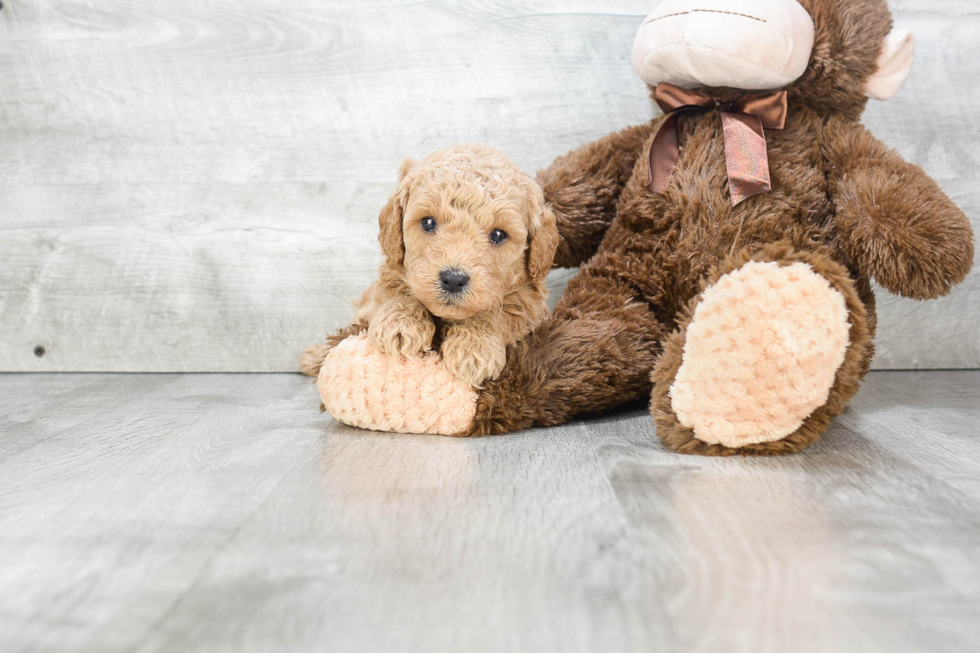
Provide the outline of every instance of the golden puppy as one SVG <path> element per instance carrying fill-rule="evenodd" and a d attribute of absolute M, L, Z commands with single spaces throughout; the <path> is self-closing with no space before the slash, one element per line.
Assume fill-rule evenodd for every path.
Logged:
<path fill-rule="evenodd" d="M 380 214 L 380 241 L 385 257 L 378 280 L 360 297 L 355 325 L 366 326 L 369 339 L 377 350 L 390 355 L 420 356 L 438 343 L 444 365 L 457 377 L 475 387 L 498 376 L 505 364 L 505 348 L 533 330 L 547 314 L 545 280 L 559 240 L 554 216 L 544 201 L 541 187 L 499 152 L 483 145 L 456 145 L 433 153 L 418 163 L 407 159 L 400 167 L 398 188 Z M 316 372 L 328 345 L 305 351 L 301 365 L 306 372 Z"/>

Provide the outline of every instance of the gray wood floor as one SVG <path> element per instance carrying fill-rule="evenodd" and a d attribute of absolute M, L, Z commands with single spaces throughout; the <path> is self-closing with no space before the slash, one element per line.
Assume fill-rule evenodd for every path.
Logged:
<path fill-rule="evenodd" d="M 857 399 L 821 443 L 802 455 L 781 459 L 700 459 L 669 454 L 656 440 L 648 416 L 639 411 L 497 438 L 469 440 L 378 434 L 346 428 L 317 413 L 314 387 L 293 375 L 0 375 L 0 651 L 647 651 L 980 651 L 980 372 L 873 373 Z"/>

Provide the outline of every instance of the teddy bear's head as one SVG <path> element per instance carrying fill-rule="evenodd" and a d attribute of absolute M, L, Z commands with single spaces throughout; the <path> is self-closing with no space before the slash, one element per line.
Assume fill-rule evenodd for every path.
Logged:
<path fill-rule="evenodd" d="M 640 77 L 652 87 L 664 82 L 685 88 L 709 90 L 718 97 L 787 88 L 791 102 L 801 102 L 822 113 L 835 113 L 858 118 L 869 98 L 888 99 L 900 90 L 911 72 L 915 40 L 907 30 L 892 29 L 892 19 L 886 0 L 663 0 L 641 25 L 634 44 L 633 64 Z"/>

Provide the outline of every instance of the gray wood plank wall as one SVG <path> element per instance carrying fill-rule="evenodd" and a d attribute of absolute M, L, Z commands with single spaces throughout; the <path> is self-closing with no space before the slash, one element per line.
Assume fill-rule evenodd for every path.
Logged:
<path fill-rule="evenodd" d="M 394 185 L 397 163 L 456 141 L 482 141 L 501 149 L 530 171 L 548 164 L 555 156 L 616 129 L 650 119 L 654 112 L 628 62 L 633 33 L 653 0 L 496 0 L 489 2 L 432 2 L 288 0 L 102 1 L 5 0 L 0 16 L 0 371 L 291 371 L 300 348 L 351 319 L 350 301 L 372 280 L 377 265 L 376 214 Z M 980 226 L 980 5 L 974 0 L 892 0 L 898 21 L 914 29 L 920 41 L 917 69 L 899 98 L 870 106 L 866 121 L 877 135 L 928 170 Z M 975 274 L 948 299 L 921 304 L 880 294 L 879 368 L 976 367 L 980 364 L 980 275 Z M 555 287 L 571 273 L 558 272 Z"/>

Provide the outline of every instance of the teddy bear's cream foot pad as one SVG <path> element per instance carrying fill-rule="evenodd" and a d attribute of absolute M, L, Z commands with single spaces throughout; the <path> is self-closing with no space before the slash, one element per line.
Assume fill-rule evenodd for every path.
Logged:
<path fill-rule="evenodd" d="M 704 291 L 687 331 L 682 364 L 670 389 L 671 404 L 681 424 L 693 429 L 696 438 L 709 444 L 720 444 L 732 448 L 780 440 L 797 430 L 811 413 L 826 403 L 849 344 L 848 311 L 843 296 L 809 265 L 801 262 L 782 266 L 774 262 L 751 262 L 724 276 Z"/>
<path fill-rule="evenodd" d="M 447 435 L 464 435 L 471 427 L 475 415 L 477 394 L 475 390 L 452 375 L 442 364 L 438 354 L 430 352 L 420 359 L 380 354 L 370 343 L 366 335 L 348 337 L 329 352 L 324 360 L 317 379 L 317 384 L 324 407 L 338 421 L 361 428 L 390 432 Z"/>

